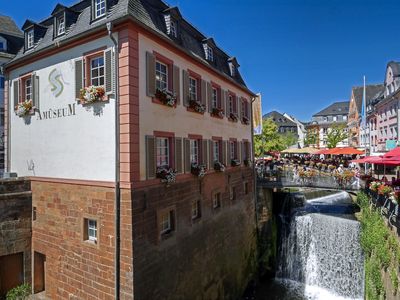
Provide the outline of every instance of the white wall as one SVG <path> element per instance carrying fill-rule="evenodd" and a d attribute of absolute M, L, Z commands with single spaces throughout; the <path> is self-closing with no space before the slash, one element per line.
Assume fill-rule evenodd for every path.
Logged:
<path fill-rule="evenodd" d="M 40 120 L 38 111 L 30 118 L 21 118 L 16 115 L 13 108 L 13 88 L 10 89 L 9 107 L 10 117 L 10 172 L 17 172 L 19 176 L 33 176 L 88 180 L 112 181 L 115 177 L 114 172 L 115 161 L 114 148 L 115 139 L 114 130 L 115 103 L 113 99 L 100 105 L 94 105 L 83 106 L 77 103 L 75 96 L 75 84 L 74 59 L 80 57 L 85 53 L 105 46 L 112 47 L 109 37 L 105 37 L 68 50 L 12 71 L 9 78 L 14 79 L 27 72 L 35 71 L 40 80 L 39 87 L 40 94 L 39 101 L 39 108 L 41 112 L 67 107 L 74 104 L 76 115 Z M 48 75 L 54 69 L 62 75 L 61 80 L 63 84 L 63 92 L 57 97 L 52 93 Z M 100 113 L 95 113 L 95 109 L 99 109 Z"/>
<path fill-rule="evenodd" d="M 166 48 L 162 47 L 147 37 L 139 34 L 139 80 L 140 140 L 140 176 L 142 180 L 146 178 L 145 165 L 146 158 L 145 149 L 145 135 L 152 135 L 154 131 L 163 131 L 174 132 L 176 137 L 186 137 L 190 134 L 197 134 L 202 135 L 203 139 L 211 139 L 212 136 L 218 136 L 224 139 L 235 138 L 239 141 L 246 139 L 251 140 L 251 125 L 244 125 L 240 122 L 234 123 L 227 120 L 227 118 L 221 119 L 214 118 L 207 112 L 203 115 L 187 111 L 187 108 L 182 105 L 182 69 L 189 69 L 201 75 L 203 80 L 212 81 L 220 85 L 222 89 L 228 89 L 240 96 L 247 98 L 250 102 L 250 96 L 246 94 L 232 84 L 226 83 L 212 73 L 208 72 L 176 54 Z M 146 51 L 152 52 L 156 51 L 170 59 L 180 68 L 180 90 L 181 100 L 176 109 L 153 103 L 150 97 L 146 97 Z"/>

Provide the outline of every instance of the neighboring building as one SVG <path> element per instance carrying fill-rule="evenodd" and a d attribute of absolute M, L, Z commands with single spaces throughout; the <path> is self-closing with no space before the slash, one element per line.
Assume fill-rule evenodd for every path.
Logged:
<path fill-rule="evenodd" d="M 379 153 L 383 153 L 397 146 L 400 138 L 399 128 L 400 116 L 399 112 L 400 104 L 400 63 L 391 61 L 387 64 L 384 84 L 382 88 L 384 91 L 380 101 L 374 105 L 374 112 L 376 121 L 375 126 L 376 133 L 371 138 L 374 152 Z"/>
<path fill-rule="evenodd" d="M 363 85 L 358 87 L 353 87 L 352 90 L 349 103 L 349 109 L 348 122 L 347 124 L 349 132 L 349 145 L 353 147 L 365 147 L 365 141 L 369 140 L 368 131 L 361 131 L 362 110 L 363 100 Z M 374 85 L 366 85 L 366 103 L 373 101 L 383 90 L 383 85 L 379 84 Z"/>
<path fill-rule="evenodd" d="M 334 124 L 346 124 L 349 108 L 349 101 L 342 101 L 340 102 L 336 102 L 327 107 L 319 112 L 313 115 L 310 123 L 306 125 L 307 135 L 311 135 L 315 136 L 315 144 L 309 145 L 319 148 L 327 148 L 327 135 L 330 130 Z M 344 147 L 348 145 L 347 139 L 339 143 L 336 147 Z"/>
<path fill-rule="evenodd" d="M 292 133 L 296 135 L 297 137 L 297 124 L 289 118 L 288 118 L 283 114 L 280 113 L 276 111 L 271 111 L 273 112 L 268 113 L 263 116 L 263 119 L 272 119 L 272 121 L 276 124 L 278 128 L 278 132 L 282 134 L 287 133 Z"/>
<path fill-rule="evenodd" d="M 256 248 L 254 205 L 253 173 L 249 165 L 251 158 L 251 128 L 250 103 L 255 94 L 247 88 L 241 76 L 236 58 L 227 55 L 212 38 L 206 37 L 182 17 L 177 7 L 169 7 L 160 0 L 83 0 L 70 7 L 58 4 L 48 18 L 39 23 L 28 20 L 23 26 L 25 41 L 23 47 L 6 67 L 6 119 L 7 171 L 31 178 L 34 219 L 32 226 L 33 282 L 34 292 L 44 292 L 49 299 L 113 299 L 115 291 L 115 246 L 117 241 L 115 200 L 116 138 L 119 137 L 121 202 L 120 226 L 120 299 L 169 299 L 172 294 L 181 299 L 205 298 L 238 299 L 254 271 L 253 253 Z M 116 137 L 115 114 L 116 84 L 119 92 L 120 134 Z M 158 178 L 166 175 L 171 167 L 177 171 L 176 182 L 167 185 Z M 106 30 L 106 22 L 112 22 L 112 36 L 120 46 L 118 53 Z M 195 164 L 204 164 L 208 169 L 203 179 L 196 175 Z M 31 99 L 35 109 L 25 111 L 20 106 Z M 216 171 L 219 162 L 226 166 L 225 172 Z M 114 80 L 117 57 L 119 78 Z M 94 91 L 83 90 L 94 85 Z"/>
<path fill-rule="evenodd" d="M 301 148 L 305 147 L 304 146 L 304 142 L 306 135 L 306 124 L 300 121 L 296 118 L 286 113 L 284 113 L 284 116 L 293 122 L 296 123 L 297 127 L 298 142 L 298 146 Z"/>
<path fill-rule="evenodd" d="M 368 99 L 367 103 L 366 114 L 366 127 L 361 126 L 360 131 L 361 138 L 360 139 L 360 146 L 367 149 L 367 155 L 373 155 L 378 153 L 378 133 L 379 131 L 378 126 L 376 106 L 384 97 L 384 90 L 378 93 L 374 98 Z"/>
<path fill-rule="evenodd" d="M 11 60 L 22 46 L 23 44 L 23 34 L 22 32 L 11 18 L 7 16 L 0 15 L 0 173 L 3 173 L 4 169 L 4 145 L 3 141 L 4 133 L 4 92 L 5 78 L 3 72 L 3 68 L 5 64 Z"/>

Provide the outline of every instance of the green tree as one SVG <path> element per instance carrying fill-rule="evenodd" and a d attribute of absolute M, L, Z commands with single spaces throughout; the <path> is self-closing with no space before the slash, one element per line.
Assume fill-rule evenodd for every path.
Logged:
<path fill-rule="evenodd" d="M 348 138 L 348 134 L 345 129 L 346 129 L 346 125 L 344 124 L 335 124 L 329 129 L 328 130 L 327 137 L 326 142 L 327 140 L 327 147 L 330 148 L 335 148 L 339 142 L 340 142 Z"/>
<path fill-rule="evenodd" d="M 297 147 L 298 140 L 297 135 L 292 132 L 287 132 L 283 134 L 280 134 L 280 138 L 283 145 L 285 149 L 291 146 L 296 145 Z"/>
<path fill-rule="evenodd" d="M 304 140 L 305 147 L 306 146 L 308 146 L 317 144 L 317 132 L 316 134 L 315 130 L 307 130 L 306 136 Z"/>
<path fill-rule="evenodd" d="M 255 139 L 255 155 L 258 157 L 262 156 L 266 153 L 270 151 L 280 151 L 285 149 L 285 145 L 283 145 L 281 136 L 278 132 L 278 126 L 273 122 L 272 118 L 268 118 L 263 120 L 263 130 L 261 135 L 256 135 L 254 141 Z"/>

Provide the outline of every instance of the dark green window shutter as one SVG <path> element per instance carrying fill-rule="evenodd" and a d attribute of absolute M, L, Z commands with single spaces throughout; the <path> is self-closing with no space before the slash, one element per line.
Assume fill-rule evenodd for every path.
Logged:
<path fill-rule="evenodd" d="M 209 169 L 213 169 L 214 163 L 213 151 L 214 147 L 213 149 L 214 144 L 213 140 L 209 140 L 208 143 L 209 141 Z"/>
<path fill-rule="evenodd" d="M 207 109 L 207 88 L 206 81 L 204 80 L 199 81 L 201 82 L 201 102 Z"/>
<path fill-rule="evenodd" d="M 186 70 L 182 70 L 183 83 L 182 102 L 184 106 L 189 106 L 189 76 L 187 71 Z"/>
<path fill-rule="evenodd" d="M 182 138 L 175 138 L 175 168 L 177 173 L 183 173 L 183 166 L 182 153 L 183 155 L 182 146 Z"/>
<path fill-rule="evenodd" d="M 225 116 L 226 114 L 227 116 L 225 109 L 226 109 L 225 104 L 226 101 L 225 96 L 225 90 L 221 89 L 221 104 L 220 109 L 222 109 Z"/>
<path fill-rule="evenodd" d="M 146 136 L 146 175 L 147 179 L 151 179 L 155 178 L 156 174 L 156 154 L 155 141 L 155 137 L 153 136 Z"/>
<path fill-rule="evenodd" d="M 222 141 L 222 163 L 226 165 L 227 166 L 228 166 L 228 162 L 227 145 L 227 141 L 223 140 L 225 141 Z"/>
<path fill-rule="evenodd" d="M 147 96 L 152 97 L 154 97 L 156 89 L 155 66 L 155 57 L 152 53 L 148 52 L 146 52 L 146 65 L 147 85 Z"/>
<path fill-rule="evenodd" d="M 105 70 L 105 91 L 107 95 L 112 94 L 114 94 L 114 76 L 115 72 L 114 68 L 113 49 L 111 48 L 106 50 L 105 50 L 104 54 Z"/>
<path fill-rule="evenodd" d="M 176 95 L 177 99 L 177 104 L 180 104 L 180 70 L 178 66 L 174 65 L 173 68 L 173 91 Z"/>
<path fill-rule="evenodd" d="M 80 92 L 81 90 L 84 86 L 84 72 L 83 59 L 79 59 L 75 61 L 75 96 L 78 100 L 80 97 Z"/>
<path fill-rule="evenodd" d="M 190 153 L 190 140 L 185 138 L 183 141 L 184 141 L 184 163 L 185 173 L 190 173 L 191 171 Z"/>
<path fill-rule="evenodd" d="M 14 80 L 13 83 L 13 94 L 14 110 L 16 110 L 16 108 L 19 102 L 19 80 Z"/>
<path fill-rule="evenodd" d="M 202 140 L 202 163 L 207 167 L 205 168 L 209 169 L 208 163 L 209 163 L 208 144 L 208 141 L 206 140 Z"/>
<path fill-rule="evenodd" d="M 229 95 L 228 91 L 225 91 L 225 106 L 227 106 L 223 109 L 225 109 L 225 113 L 228 118 L 230 114 L 229 109 Z"/>
<path fill-rule="evenodd" d="M 208 106 L 208 112 L 212 112 L 212 86 L 210 82 L 207 82 L 207 90 Z"/>
<path fill-rule="evenodd" d="M 236 147 L 237 159 L 240 161 L 238 162 L 242 162 L 242 158 L 241 147 L 242 142 L 236 142 Z"/>

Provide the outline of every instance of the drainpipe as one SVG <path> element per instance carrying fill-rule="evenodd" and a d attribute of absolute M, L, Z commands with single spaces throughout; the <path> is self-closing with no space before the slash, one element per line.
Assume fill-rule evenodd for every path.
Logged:
<path fill-rule="evenodd" d="M 121 199 L 120 194 L 120 123 L 119 100 L 119 63 L 118 65 L 119 57 L 119 50 L 118 43 L 112 35 L 112 22 L 106 23 L 108 34 L 114 45 L 114 59 L 115 71 L 114 75 L 115 101 L 115 299 L 118 300 L 120 299 L 120 203 Z"/>

